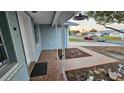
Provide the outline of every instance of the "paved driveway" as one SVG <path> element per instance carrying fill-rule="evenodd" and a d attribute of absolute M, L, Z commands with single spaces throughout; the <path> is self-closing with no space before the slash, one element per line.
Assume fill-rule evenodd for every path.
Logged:
<path fill-rule="evenodd" d="M 115 44 L 102 42 L 69 42 L 68 47 L 75 46 L 121 46 L 119 44 Z"/>

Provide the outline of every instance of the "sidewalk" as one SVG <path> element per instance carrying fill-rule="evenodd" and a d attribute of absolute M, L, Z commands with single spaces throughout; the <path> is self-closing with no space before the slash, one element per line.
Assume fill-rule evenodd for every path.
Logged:
<path fill-rule="evenodd" d="M 117 44 L 108 43 L 102 42 L 69 42 L 68 46 L 69 45 L 68 47 L 77 46 L 121 46 Z"/>
<path fill-rule="evenodd" d="M 105 42 L 113 44 L 123 45 L 124 47 L 124 41 L 112 41 L 108 40 Z"/>

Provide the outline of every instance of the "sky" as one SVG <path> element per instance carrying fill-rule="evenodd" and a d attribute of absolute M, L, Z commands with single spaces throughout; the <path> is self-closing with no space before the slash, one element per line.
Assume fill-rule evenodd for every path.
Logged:
<path fill-rule="evenodd" d="M 108 30 L 106 28 L 101 25 L 95 23 L 97 22 L 92 18 L 91 17 L 88 21 L 87 19 L 80 21 L 76 21 L 72 19 L 68 20 L 71 22 L 73 22 L 79 24 L 78 26 L 71 26 L 70 29 L 73 30 L 78 30 L 82 32 L 82 31 L 87 30 L 88 31 L 92 29 L 93 28 L 97 29 L 99 31 L 104 30 Z M 113 27 L 119 29 L 124 29 L 124 24 L 120 24 L 114 23 L 113 24 L 109 24 L 108 26 Z"/>

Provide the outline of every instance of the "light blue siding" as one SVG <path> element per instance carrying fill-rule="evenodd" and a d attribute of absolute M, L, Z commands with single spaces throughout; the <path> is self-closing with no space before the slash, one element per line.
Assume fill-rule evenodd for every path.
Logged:
<path fill-rule="evenodd" d="M 58 46 L 58 48 L 62 48 L 61 43 L 61 34 L 62 34 L 66 35 L 62 38 L 64 38 L 64 44 L 66 48 L 67 46 L 67 40 L 66 37 L 67 39 L 67 34 L 66 29 L 68 28 L 66 28 L 64 33 L 62 33 L 62 31 L 60 30 L 62 30 L 60 26 L 57 28 L 57 34 L 56 36 L 56 31 L 55 27 L 51 27 L 51 25 L 40 25 L 41 38 L 42 46 L 42 50 L 52 49 L 56 49 Z"/>
<path fill-rule="evenodd" d="M 21 65 L 22 63 L 22 66 L 14 75 L 10 80 L 18 81 L 19 80 L 29 80 L 28 69 L 26 62 L 27 62 L 25 55 L 25 52 L 23 48 L 24 42 L 23 43 L 22 39 L 19 26 L 18 23 L 18 21 L 16 17 L 16 13 L 14 12 L 7 12 L 8 14 L 8 18 L 9 26 L 6 31 L 9 31 L 10 34 L 9 34 L 12 40 L 12 42 L 10 43 L 12 43 L 14 47 L 12 47 L 14 51 L 17 58 L 17 60 Z M 33 51 L 34 49 L 33 53 L 34 55 L 32 56 L 36 59 L 34 60 L 37 61 L 40 55 L 42 50 L 46 50 L 53 49 L 62 48 L 62 39 L 65 41 L 63 42 L 65 49 L 67 46 L 67 44 L 68 40 L 67 42 L 68 35 L 67 28 L 66 26 L 64 32 L 62 32 L 61 26 L 58 26 L 57 31 L 57 33 L 55 27 L 53 27 L 50 25 L 39 25 L 40 35 L 40 42 L 35 48 L 35 50 L 33 46 Z M 5 12 L 3 13 L 4 15 L 4 19 L 6 19 L 6 24 L 7 22 L 7 18 L 5 16 Z M 13 27 L 16 27 L 17 31 L 13 31 Z M 32 25 L 32 30 L 33 30 L 33 26 Z M 33 34 L 33 31 L 31 33 Z M 12 58 L 14 59 L 13 56 Z M 33 35 L 31 36 L 33 37 Z M 63 35 L 63 39 L 62 37 Z M 5 30 L 5 27 L 4 28 Z M 9 29 L 11 30 L 8 30 Z"/>
<path fill-rule="evenodd" d="M 22 66 L 18 71 L 10 80 L 13 81 L 28 81 L 29 80 L 29 76 L 27 71 L 27 67 L 26 66 Z"/>
<path fill-rule="evenodd" d="M 10 80 L 12 80 L 16 81 L 20 80 L 24 81 L 25 80 L 29 80 L 28 70 L 25 57 L 23 47 L 22 40 L 21 39 L 19 27 L 15 12 L 7 12 L 9 25 L 10 30 L 7 31 L 10 31 L 13 43 L 14 46 L 17 59 L 18 60 L 16 62 L 20 63 L 22 66 L 13 76 Z M 15 31 L 13 30 L 14 26 L 17 30 Z"/>

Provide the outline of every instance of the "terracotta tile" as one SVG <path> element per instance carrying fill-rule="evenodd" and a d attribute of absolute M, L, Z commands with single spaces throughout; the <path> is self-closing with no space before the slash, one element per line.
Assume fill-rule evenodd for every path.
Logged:
<path fill-rule="evenodd" d="M 44 80 L 51 81 L 58 81 L 62 80 L 60 81 L 64 80 L 63 75 L 63 71 L 61 65 L 61 61 L 58 60 L 56 56 L 57 53 L 56 50 L 46 50 L 42 51 L 42 52 L 40 56 L 38 62 L 42 62 L 40 63 L 44 62 L 48 62 L 48 71 L 47 75 L 40 76 L 36 77 L 32 77 L 31 80 L 34 81 L 46 81 Z"/>

